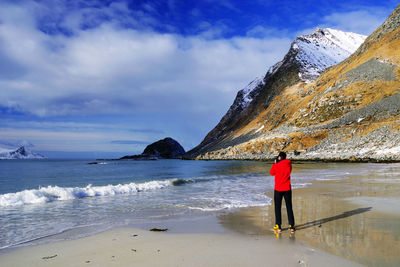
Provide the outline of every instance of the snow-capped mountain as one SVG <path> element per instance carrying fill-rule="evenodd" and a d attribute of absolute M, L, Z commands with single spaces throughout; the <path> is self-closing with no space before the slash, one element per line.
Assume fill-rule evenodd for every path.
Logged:
<path fill-rule="evenodd" d="M 292 44 L 291 49 L 297 52 L 296 59 L 300 64 L 299 78 L 305 81 L 312 81 L 319 77 L 324 70 L 329 67 L 337 64 L 350 56 L 363 43 L 367 36 L 362 35 L 350 32 L 345 32 L 338 30 L 327 28 L 325 29 L 317 28 L 312 34 L 299 36 Z"/>
<path fill-rule="evenodd" d="M 264 78 L 257 78 L 251 82 L 245 87 L 239 91 L 232 105 L 216 127 L 208 134 L 200 145 L 188 152 L 189 158 L 197 154 L 203 149 L 207 151 L 213 146 L 213 143 L 219 143 L 216 148 L 224 147 L 232 142 L 227 142 L 222 145 L 219 141 L 226 138 L 233 132 L 247 124 L 252 118 L 267 108 L 274 97 L 280 93 L 284 88 L 304 82 L 308 83 L 317 79 L 326 68 L 337 64 L 351 55 L 362 44 L 366 37 L 362 35 L 354 33 L 331 29 L 325 29 L 317 28 L 313 33 L 299 36 L 293 41 L 288 52 L 282 60 L 269 68 Z"/>
<path fill-rule="evenodd" d="M 22 146 L 17 149 L 12 150 L 10 149 L 6 149 L 0 148 L 0 159 L 44 159 L 45 157 L 37 153 L 35 153 L 27 149 L 23 146 Z"/>
<path fill-rule="evenodd" d="M 238 92 L 237 96 L 232 106 L 241 106 L 243 110 L 258 94 L 259 90 L 264 84 L 264 80 L 268 80 L 269 77 L 277 73 L 281 69 L 290 65 L 297 65 L 299 69 L 298 76 L 302 81 L 309 82 L 313 81 L 318 78 L 325 69 L 329 67 L 337 64 L 347 58 L 356 51 L 359 46 L 363 43 L 367 36 L 362 35 L 350 32 L 345 32 L 329 28 L 323 29 L 317 28 L 312 34 L 298 36 L 292 43 L 289 51 L 282 61 L 278 62 L 268 69 L 264 79 L 258 77 Z"/>
<path fill-rule="evenodd" d="M 264 84 L 261 89 L 254 89 L 258 94 L 242 111 L 231 115 L 229 119 L 225 118 L 208 134 L 201 144 L 187 153 L 184 157 L 209 160 L 243 159 L 273 160 L 279 151 L 285 151 L 293 160 L 325 160 L 329 161 L 400 162 L 400 83 L 399 71 L 400 61 L 399 53 L 400 41 L 400 4 L 378 29 L 366 38 L 362 36 L 330 29 L 316 29 L 312 34 L 300 36 L 294 40 L 288 52 L 282 60 L 270 69 L 263 80 Z"/>
<path fill-rule="evenodd" d="M 362 35 L 350 32 L 345 32 L 329 28 L 323 29 L 317 28 L 312 34 L 298 36 L 292 43 L 288 53 L 283 60 L 277 63 L 270 68 L 267 73 L 268 76 L 275 74 L 280 68 L 286 64 L 291 64 L 296 63 L 299 67 L 299 78 L 306 82 L 310 82 L 316 80 L 326 68 L 337 64 L 347 58 L 356 51 L 359 46 L 363 43 L 367 36 Z"/>

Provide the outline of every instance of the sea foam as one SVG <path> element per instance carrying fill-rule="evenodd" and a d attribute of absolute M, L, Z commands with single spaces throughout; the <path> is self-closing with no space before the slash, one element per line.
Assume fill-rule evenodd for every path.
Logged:
<path fill-rule="evenodd" d="M 173 185 L 175 179 L 171 180 L 155 181 L 140 183 L 134 183 L 100 186 L 95 186 L 89 185 L 85 187 L 69 187 L 49 186 L 36 189 L 26 190 L 14 193 L 9 193 L 0 195 L 0 206 L 14 206 L 28 204 L 33 204 L 57 201 L 77 199 L 88 197 L 103 196 L 111 196 L 121 194 L 134 194 L 138 192 L 164 188 Z"/>

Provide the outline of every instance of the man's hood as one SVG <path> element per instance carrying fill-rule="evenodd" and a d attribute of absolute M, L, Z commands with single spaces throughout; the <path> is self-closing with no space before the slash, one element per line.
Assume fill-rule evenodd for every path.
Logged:
<path fill-rule="evenodd" d="M 287 165 L 291 164 L 291 161 L 289 159 L 285 159 L 280 161 L 276 164 L 283 165 Z"/>

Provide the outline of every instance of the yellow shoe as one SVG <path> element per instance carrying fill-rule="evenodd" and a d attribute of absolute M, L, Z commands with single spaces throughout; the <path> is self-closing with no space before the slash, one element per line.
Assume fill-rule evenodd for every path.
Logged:
<path fill-rule="evenodd" d="M 282 231 L 280 226 L 277 224 L 273 227 L 274 232 L 275 231 L 280 232 Z"/>
<path fill-rule="evenodd" d="M 289 226 L 290 232 L 290 233 L 294 233 L 295 231 L 295 227 L 291 225 Z"/>

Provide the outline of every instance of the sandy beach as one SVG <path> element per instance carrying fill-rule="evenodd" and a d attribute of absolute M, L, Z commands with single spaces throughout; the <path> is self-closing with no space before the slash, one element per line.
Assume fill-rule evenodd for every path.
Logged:
<path fill-rule="evenodd" d="M 294 189 L 293 200 L 297 229 L 294 235 L 284 230 L 278 237 L 270 230 L 274 223 L 273 206 L 256 207 L 224 212 L 216 217 L 195 223 L 189 222 L 174 226 L 171 222 L 143 225 L 137 228 L 128 228 L 116 229 L 80 239 L 63 241 L 40 245 L 7 249 L 0 252 L 0 266 L 7 266 L 278 266 L 356 266 L 360 265 L 373 266 L 398 266 L 400 262 L 398 250 L 400 246 L 400 213 L 398 207 L 400 183 L 398 177 L 394 177 L 400 168 L 399 164 L 384 165 L 374 172 L 374 164 L 365 164 L 365 168 L 372 168 L 364 175 L 350 176 L 344 179 L 340 177 L 329 179 L 322 179 L 304 188 Z M 150 232 L 149 229 L 156 226 L 170 229 L 166 232 Z M 287 223 L 286 212 L 283 207 L 283 227 Z M 313 165 L 300 166 L 296 167 L 305 171 Z M 382 168 L 391 168 L 389 172 L 382 171 Z"/>
<path fill-rule="evenodd" d="M 152 232 L 130 228 L 114 230 L 81 239 L 19 249 L 1 256 L 1 266 L 8 266 L 279 266 L 334 266 L 338 265 L 345 266 L 357 266 L 357 264 L 314 248 L 304 246 L 287 237 L 278 241 L 270 236 L 249 236 L 234 234 L 180 234 L 157 232 Z"/>

